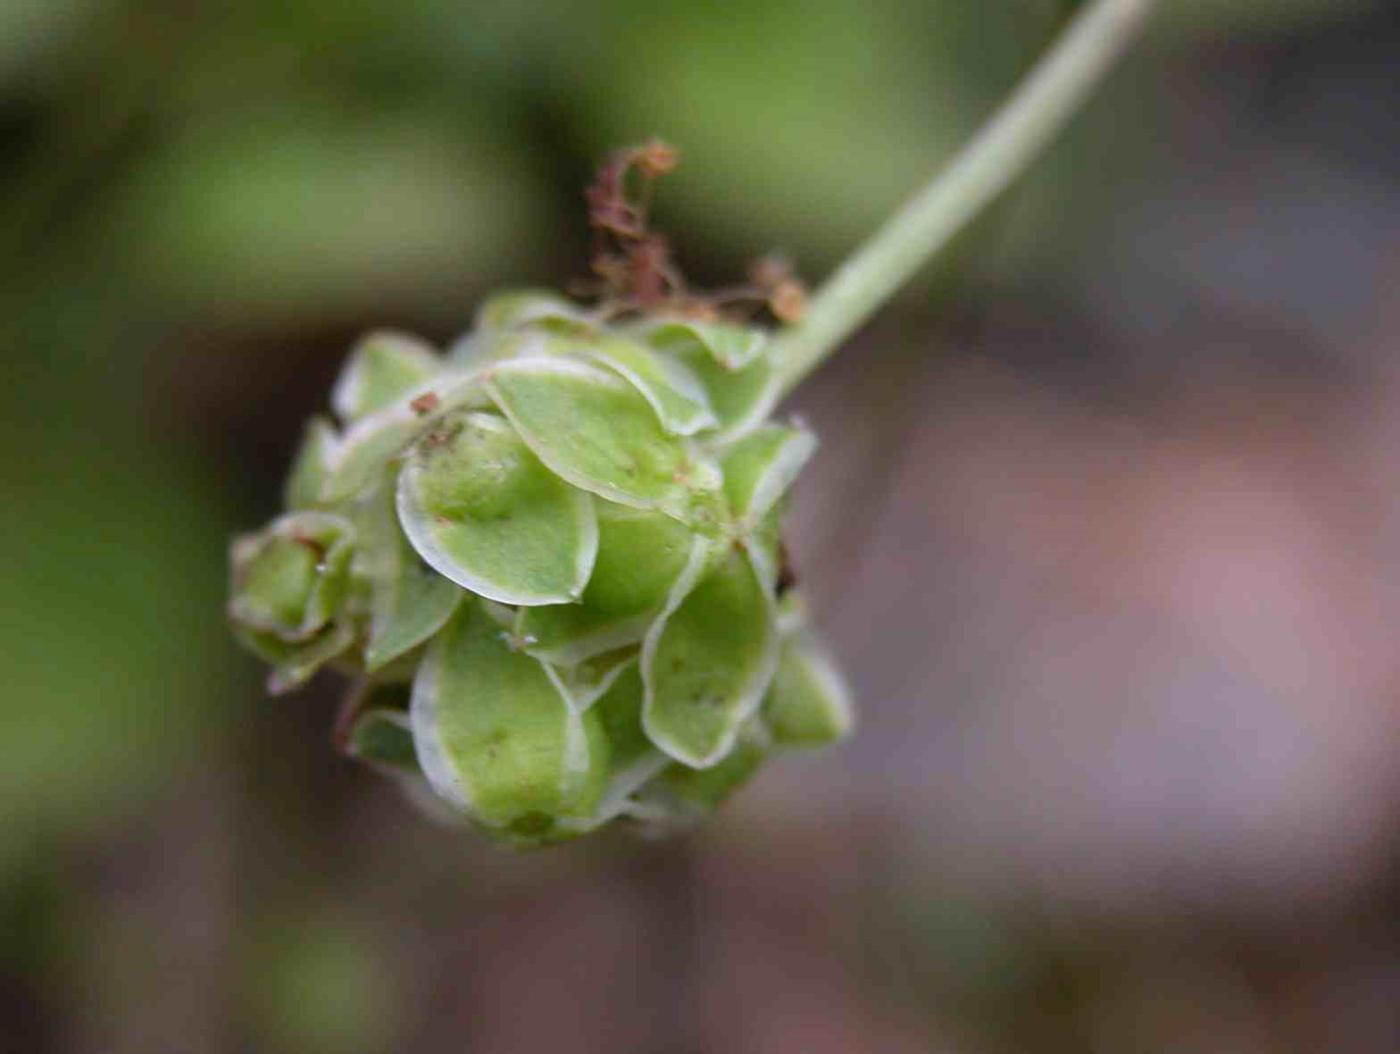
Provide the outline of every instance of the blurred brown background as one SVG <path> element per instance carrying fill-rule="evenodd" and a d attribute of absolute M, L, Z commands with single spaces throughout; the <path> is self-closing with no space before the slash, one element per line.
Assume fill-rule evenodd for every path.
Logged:
<path fill-rule="evenodd" d="M 1054 0 L 751 0 L 743 5 L 345 0 L 188 5 L 159 0 L 6 0 L 0 7 L 0 483 L 6 506 L 0 561 L 0 1052 L 848 1052 L 1381 1052 L 1400 1041 L 1400 14 L 1364 0 L 1168 0 L 1145 43 L 1034 173 L 792 401 L 825 438 L 798 494 L 792 536 L 802 577 L 858 692 L 861 732 L 834 755 L 780 761 L 696 836 L 659 846 L 621 840 L 515 857 L 440 831 L 327 747 L 334 681 L 271 701 L 221 625 L 226 538 L 269 517 L 301 420 L 318 407 L 353 336 L 386 324 L 449 340 L 493 286 L 566 282 L 587 254 L 579 190 L 605 149 L 660 133 L 686 153 L 659 212 L 693 278 L 716 285 L 775 247 L 816 280 L 976 126 L 1075 5 Z"/>

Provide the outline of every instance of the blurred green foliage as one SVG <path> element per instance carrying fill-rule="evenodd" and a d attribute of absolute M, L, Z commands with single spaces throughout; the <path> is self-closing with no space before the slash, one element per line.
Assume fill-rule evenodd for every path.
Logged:
<path fill-rule="evenodd" d="M 363 921 L 305 904 L 283 918 L 267 918 L 254 927 L 245 952 L 247 1004 L 242 1015 L 259 1049 L 297 1051 L 306 1054 L 333 1054 L 340 1051 L 389 1049 L 396 1025 L 396 1009 L 405 995 L 385 967 L 383 942 Z"/>
<path fill-rule="evenodd" d="M 583 86 L 569 108 L 594 149 L 659 130 L 684 147 L 687 173 L 668 197 L 678 231 L 700 230 L 741 256 L 760 246 L 780 245 L 810 264 L 831 262 L 874 226 L 936 160 L 949 154 L 993 104 L 1048 35 L 1053 22 L 1024 5 L 900 4 L 839 0 L 814 5 L 801 0 L 776 0 L 765 4 L 615 5 L 591 27 L 597 46 L 568 52 L 569 78 Z"/>
<path fill-rule="evenodd" d="M 55 829 L 100 830 L 103 814 L 130 814 L 151 791 L 162 789 L 181 760 L 197 752 L 207 732 L 211 709 L 228 693 L 230 673 L 218 607 L 209 603 L 222 587 L 222 571 L 208 561 L 219 548 L 226 514 L 213 480 L 191 459 L 140 439 L 105 439 L 73 429 L 41 428 L 22 436 L 5 435 L 10 454 L 4 481 L 8 518 L 0 584 L 7 601 L 0 609 L 0 629 L 6 644 L 4 723 L 7 760 L 0 772 L 0 880 L 38 836 Z"/>
<path fill-rule="evenodd" d="M 540 190 L 517 160 L 486 142 L 469 151 L 407 115 L 376 116 L 282 106 L 193 132 L 134 172 L 119 207 L 117 253 L 146 261 L 146 293 L 183 304 L 192 312 L 217 311 L 221 317 L 282 316 L 353 304 L 371 287 L 379 297 L 411 303 L 432 297 L 447 297 L 486 268 L 520 264 L 520 233 L 531 231 L 530 203 Z"/>

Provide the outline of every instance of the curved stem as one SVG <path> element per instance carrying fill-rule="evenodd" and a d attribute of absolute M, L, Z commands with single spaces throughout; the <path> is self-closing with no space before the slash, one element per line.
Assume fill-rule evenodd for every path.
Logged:
<path fill-rule="evenodd" d="M 781 333 L 774 352 L 781 374 L 781 392 L 787 394 L 857 329 L 966 224 L 1003 191 L 1058 132 L 1134 38 L 1155 0 L 1094 0 L 1071 21 L 1053 47 L 1038 61 L 1017 89 L 946 168 L 905 204 L 816 291 L 801 322 Z"/>

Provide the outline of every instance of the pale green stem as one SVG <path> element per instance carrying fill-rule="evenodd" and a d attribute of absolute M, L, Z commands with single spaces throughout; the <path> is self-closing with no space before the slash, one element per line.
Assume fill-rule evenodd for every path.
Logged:
<path fill-rule="evenodd" d="M 1156 0 L 1094 0 L 1072 19 L 1055 44 L 1036 64 L 1013 94 L 954 159 L 894 215 L 816 291 L 802 320 L 780 334 L 774 351 L 785 394 L 810 373 L 1017 177 L 1065 124 L 1133 39 Z"/>

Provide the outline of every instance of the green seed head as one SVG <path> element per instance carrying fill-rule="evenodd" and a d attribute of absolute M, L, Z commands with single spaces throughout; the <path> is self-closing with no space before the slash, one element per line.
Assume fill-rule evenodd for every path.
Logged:
<path fill-rule="evenodd" d="M 803 426 L 769 420 L 777 383 L 765 333 L 754 327 L 651 315 L 612 323 L 553 293 L 523 291 L 489 297 L 472 331 L 441 355 L 411 337 L 375 333 L 354 348 L 331 401 L 338 423 L 319 417 L 309 425 L 285 491 L 290 513 L 234 545 L 231 617 L 240 639 L 274 667 L 273 688 L 292 688 L 330 661 L 356 677 L 341 738 L 348 752 L 400 780 L 425 786 L 452 814 L 512 845 L 550 844 L 612 825 L 676 826 L 715 808 L 781 747 L 824 747 L 846 734 L 852 724 L 845 688 L 802 617 L 785 572 L 779 534 L 784 497 L 817 444 Z"/>

